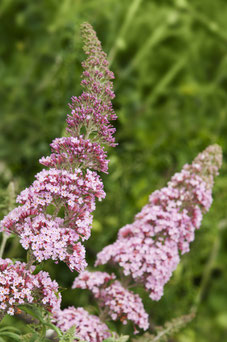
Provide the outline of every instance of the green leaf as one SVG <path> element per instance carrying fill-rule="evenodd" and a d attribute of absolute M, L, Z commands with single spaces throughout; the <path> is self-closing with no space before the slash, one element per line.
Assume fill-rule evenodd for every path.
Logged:
<path fill-rule="evenodd" d="M 3 336 L 9 337 L 13 339 L 13 340 L 20 341 L 21 341 L 21 337 L 19 335 L 12 332 L 10 332 L 4 331 L 6 332 L 1 332 L 0 336 L 2 337 Z"/>
<path fill-rule="evenodd" d="M 111 337 L 107 339 L 106 339 L 102 342 L 127 342 L 129 340 L 129 336 L 125 335 L 126 336 L 119 336 L 115 338 L 116 337 Z"/>
<path fill-rule="evenodd" d="M 22 336 L 21 337 L 19 341 L 22 342 L 49 342 L 50 340 L 45 338 L 45 337 L 42 338 L 39 333 L 35 332 L 33 332 Z"/>
<path fill-rule="evenodd" d="M 34 275 L 38 274 L 43 268 L 43 264 L 45 263 L 42 262 L 38 265 L 37 265 L 35 269 L 32 273 Z"/>
<path fill-rule="evenodd" d="M 17 328 L 10 326 L 5 326 L 0 328 L 0 333 L 4 331 L 13 331 L 19 333 L 20 332 Z"/>
<path fill-rule="evenodd" d="M 60 339 L 60 341 L 58 342 L 74 342 L 75 340 L 75 328 L 76 330 L 75 326 L 73 326 L 65 332 Z"/>
<path fill-rule="evenodd" d="M 58 327 L 51 323 L 45 323 L 46 326 L 53 330 L 57 333 L 58 337 L 61 337 L 62 336 L 62 332 L 61 331 Z"/>
<path fill-rule="evenodd" d="M 120 336 L 118 340 L 116 341 L 119 342 L 127 342 L 129 340 L 129 336 L 127 335 L 123 336 Z"/>
<path fill-rule="evenodd" d="M 41 323 L 45 323 L 42 316 L 42 310 L 37 307 L 33 305 L 34 306 L 27 304 L 25 305 L 21 305 L 18 307 L 26 313 L 30 315 L 34 318 L 39 320 Z"/>

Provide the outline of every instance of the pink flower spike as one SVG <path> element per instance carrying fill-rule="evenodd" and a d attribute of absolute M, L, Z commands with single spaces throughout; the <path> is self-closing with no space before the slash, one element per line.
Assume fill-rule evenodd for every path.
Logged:
<path fill-rule="evenodd" d="M 82 85 L 85 91 L 78 97 L 72 96 L 71 111 L 67 118 L 67 131 L 69 136 L 54 139 L 50 146 L 52 151 L 51 155 L 40 159 L 40 163 L 46 166 L 50 170 L 43 170 L 35 176 L 36 180 L 17 197 L 17 201 L 20 205 L 9 213 L 0 223 L 0 231 L 17 234 L 23 247 L 30 250 L 38 262 L 49 259 L 65 262 L 71 270 L 80 272 L 86 267 L 85 254 L 85 249 L 81 242 L 90 238 L 93 218 L 92 213 L 95 209 L 96 201 L 105 198 L 102 181 L 97 172 L 108 173 L 108 160 L 104 145 L 116 146 L 113 134 L 115 130 L 109 122 L 117 118 L 112 107 L 111 101 L 114 97 L 111 81 L 114 77 L 112 72 L 108 70 L 108 65 L 106 54 L 102 51 L 101 44 L 91 26 L 85 23 L 82 27 L 82 36 L 85 44 L 84 49 L 88 59 L 83 64 L 84 71 Z"/>
<path fill-rule="evenodd" d="M 96 265 L 105 264 L 109 262 L 117 264 L 123 269 L 123 273 L 127 276 L 131 276 L 137 283 L 143 284 L 153 300 L 158 300 L 162 297 L 164 286 L 169 279 L 180 261 L 180 254 L 188 253 L 190 243 L 194 240 L 195 230 L 199 228 L 201 224 L 203 213 L 208 211 L 212 202 L 212 193 L 213 179 L 218 173 L 222 160 L 222 155 L 221 148 L 217 145 L 211 145 L 203 152 L 197 156 L 191 165 L 185 165 L 180 173 L 176 173 L 172 178 L 166 187 L 151 194 L 149 198 L 149 203 L 142 208 L 141 212 L 136 215 L 133 223 L 124 227 L 119 230 L 118 237 L 115 243 L 105 247 L 97 256 Z"/>

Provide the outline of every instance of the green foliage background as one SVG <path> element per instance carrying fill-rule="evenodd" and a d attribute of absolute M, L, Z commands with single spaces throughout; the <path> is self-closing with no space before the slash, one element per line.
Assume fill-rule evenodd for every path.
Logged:
<path fill-rule="evenodd" d="M 165 289 L 165 296 L 158 302 L 151 302 L 140 288 L 153 325 L 161 325 L 166 321 L 189 312 L 203 288 L 197 316 L 188 326 L 169 341 L 184 342 L 217 342 L 227 340 L 227 276 L 226 272 L 227 258 L 226 245 L 227 165 L 227 4 L 226 0 L 70 0 L 50 0 L 42 1 L 20 0 L 0 0 L 0 97 L 1 101 L 0 124 L 0 184 L 2 189 L 6 189 L 8 182 L 14 179 L 18 192 L 31 183 L 35 174 L 42 169 L 37 160 L 50 152 L 49 143 L 55 138 L 64 134 L 65 120 L 68 109 L 66 105 L 72 95 L 79 95 L 81 91 L 80 84 L 81 62 L 84 58 L 79 32 L 80 24 L 86 20 L 93 25 L 110 59 L 112 69 L 116 75 L 114 105 L 119 117 L 116 138 L 119 144 L 115 150 L 110 149 L 110 169 L 104 180 L 107 198 L 97 206 L 92 237 L 87 243 L 88 260 L 92 268 L 96 253 L 109 243 L 113 242 L 120 227 L 132 221 L 134 216 L 147 201 L 149 194 L 154 190 L 164 186 L 173 173 L 180 170 L 184 163 L 189 162 L 209 144 L 218 143 L 223 147 L 224 163 L 214 189 L 214 203 L 192 245 L 190 253 L 182 257 L 182 261 Z M 93 301 L 86 292 L 70 290 L 63 292 L 64 305 L 83 305 L 92 312 L 96 312 Z M 62 264 L 45 263 L 44 267 L 64 287 L 70 286 L 75 275 Z M 5 257 L 24 258 L 24 252 L 16 240 L 8 242 Z M 6 318 L 7 323 L 12 323 L 23 329 L 22 323 L 14 318 Z M 112 324 L 113 328 L 118 327 L 122 333 L 128 333 L 128 329 Z"/>

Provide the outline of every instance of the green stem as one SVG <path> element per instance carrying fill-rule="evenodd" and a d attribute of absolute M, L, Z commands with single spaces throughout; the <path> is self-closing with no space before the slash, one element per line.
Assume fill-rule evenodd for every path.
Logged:
<path fill-rule="evenodd" d="M 167 335 L 171 330 L 171 327 L 168 327 L 168 328 L 162 331 L 153 339 L 152 338 L 152 342 L 154 342 L 159 341 L 162 337 Z"/>
<path fill-rule="evenodd" d="M 141 49 L 140 49 L 132 60 L 128 67 L 123 72 L 123 77 L 128 77 L 129 73 L 137 66 L 139 66 L 144 57 L 149 53 L 151 53 L 152 49 L 157 45 L 165 38 L 170 35 L 170 33 L 168 29 L 169 28 L 168 24 L 164 24 L 164 26 L 163 23 L 159 26 L 158 26 L 144 44 Z"/>
<path fill-rule="evenodd" d="M 16 254 L 19 244 L 19 242 L 18 237 L 11 240 L 10 248 L 7 252 L 7 257 L 11 259 L 16 257 L 17 256 Z"/>
<path fill-rule="evenodd" d="M 7 191 L 8 189 L 9 199 L 9 203 L 8 207 L 9 211 L 13 210 L 13 209 L 15 206 L 15 186 L 13 182 L 10 182 Z"/>
<path fill-rule="evenodd" d="M 1 313 L 0 311 L 0 323 L 4 317 L 6 313 L 4 309 Z"/>
<path fill-rule="evenodd" d="M 46 335 L 46 327 L 43 323 L 42 327 L 41 336 L 39 336 L 43 339 L 45 339 Z"/>
<path fill-rule="evenodd" d="M 100 308 L 99 319 L 104 323 L 106 322 L 108 318 L 108 314 L 109 310 L 106 308 L 105 307 L 103 311 L 101 308 L 101 306 L 98 307 Z"/>
<path fill-rule="evenodd" d="M 27 262 L 26 269 L 29 270 L 30 270 L 30 269 L 33 264 L 33 263 L 35 260 L 33 256 L 32 251 L 29 249 L 27 253 Z"/>
<path fill-rule="evenodd" d="M 189 12 L 193 18 L 206 28 L 209 31 L 213 34 L 217 36 L 216 37 L 222 40 L 226 43 L 227 39 L 227 35 L 224 33 L 223 33 L 221 29 L 217 23 L 211 19 L 208 18 L 193 8 L 194 7 L 189 6 L 188 8 Z"/>
<path fill-rule="evenodd" d="M 0 250 L 0 258 L 4 257 L 3 256 L 4 251 L 5 249 L 6 243 L 9 237 L 10 236 L 6 235 L 3 231 L 2 236 L 2 240 Z"/>
<path fill-rule="evenodd" d="M 135 0 L 133 1 L 132 1 L 131 5 L 127 11 L 127 15 L 126 16 L 122 26 L 121 27 L 120 32 L 109 54 L 109 65 L 111 65 L 118 51 L 120 46 L 121 46 L 121 42 L 124 38 L 127 31 L 130 25 L 133 20 L 136 13 L 142 1 L 143 0 Z"/>
<path fill-rule="evenodd" d="M 195 8 L 195 6 L 191 6 L 190 2 L 186 0 L 182 1 L 180 1 L 176 4 L 179 9 L 185 11 L 192 16 L 193 19 L 197 21 L 202 25 L 208 30 L 214 34 L 219 38 L 225 41 L 226 43 L 227 39 L 227 35 L 224 33 L 223 32 L 224 30 L 211 18 L 210 18 L 203 14 L 201 12 L 199 9 Z"/>
<path fill-rule="evenodd" d="M 187 58 L 185 57 L 176 62 L 169 70 L 159 82 L 153 90 L 150 97 L 149 96 L 146 102 L 146 105 L 150 106 L 154 104 L 158 98 L 160 94 L 164 93 L 167 87 L 181 70 L 185 65 L 186 63 Z"/>
<path fill-rule="evenodd" d="M 7 189 L 9 195 L 9 199 L 8 208 L 10 211 L 14 208 L 15 200 L 15 187 L 13 182 L 10 182 Z M 0 258 L 4 257 L 3 256 L 6 245 L 6 243 L 9 237 L 10 236 L 3 232 L 2 234 L 2 238 L 0 250 Z"/>
<path fill-rule="evenodd" d="M 210 279 L 211 273 L 220 248 L 220 244 L 221 240 L 220 239 L 220 235 L 218 234 L 215 239 L 210 256 L 210 257 L 207 263 L 203 274 L 200 288 L 195 300 L 195 302 L 192 309 L 193 312 L 196 313 L 201 302 L 209 281 Z"/>

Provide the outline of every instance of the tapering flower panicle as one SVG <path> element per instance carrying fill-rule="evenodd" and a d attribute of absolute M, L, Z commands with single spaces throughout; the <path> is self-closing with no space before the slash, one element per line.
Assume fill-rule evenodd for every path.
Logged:
<path fill-rule="evenodd" d="M 84 41 L 84 50 L 88 57 L 82 64 L 84 71 L 82 75 L 83 79 L 81 83 L 85 90 L 80 97 L 72 97 L 72 104 L 70 104 L 71 112 L 68 116 L 67 122 L 68 124 L 68 131 L 73 136 L 79 136 L 85 131 L 85 139 L 93 132 L 98 133 L 91 139 L 112 146 L 115 146 L 115 141 L 113 135 L 115 128 L 108 122 L 117 118 L 112 107 L 111 101 L 115 96 L 113 92 L 111 79 L 114 79 L 114 75 L 108 68 L 108 63 L 106 54 L 102 51 L 101 43 L 97 38 L 96 34 L 89 23 L 82 24 L 82 34 Z"/>
<path fill-rule="evenodd" d="M 52 281 L 47 272 L 41 271 L 35 275 L 31 273 L 36 269 L 33 266 L 29 271 L 26 264 L 18 261 L 14 263 L 9 259 L 0 259 L 0 310 L 11 315 L 20 312 L 18 305 L 32 303 L 41 305 L 49 311 L 56 310 L 60 310 L 60 306 L 61 296 L 58 292 L 58 285 L 56 281 Z"/>
<path fill-rule="evenodd" d="M 11 211 L 0 223 L 0 230 L 19 235 L 22 246 L 32 251 L 33 255 L 39 262 L 47 259 L 60 260 L 65 262 L 71 270 L 81 271 L 86 267 L 85 250 L 81 242 L 87 240 L 90 236 L 93 214 L 96 199 L 101 200 L 105 197 L 102 181 L 97 173 L 99 171 L 107 173 L 108 167 L 107 154 L 104 149 L 103 144 L 115 146 L 113 135 L 115 130 L 108 121 L 117 119 L 110 102 L 114 97 L 111 80 L 114 76 L 108 69 L 108 63 L 106 59 L 106 54 L 102 51 L 101 44 L 90 24 L 82 24 L 82 35 L 85 44 L 84 49 L 89 58 L 82 64 L 84 69 L 82 85 L 85 90 L 80 97 L 72 97 L 71 111 L 67 119 L 68 126 L 67 131 L 70 136 L 54 139 L 51 145 L 52 152 L 50 156 L 41 158 L 40 163 L 47 166 L 50 170 L 43 170 L 35 176 L 36 179 L 30 187 L 21 192 L 17 199 L 20 206 Z"/>
<path fill-rule="evenodd" d="M 194 240 L 195 229 L 199 228 L 201 224 L 203 213 L 208 211 L 212 202 L 212 189 L 214 176 L 217 175 L 222 162 L 222 153 L 221 148 L 217 145 L 212 145 L 197 156 L 191 165 L 185 165 L 180 173 L 176 173 L 172 178 L 166 187 L 151 194 L 149 199 L 149 203 L 135 217 L 135 221 L 120 229 L 118 235 L 116 242 L 106 247 L 98 254 L 97 258 L 96 265 L 103 264 L 110 262 L 117 264 L 124 269 L 123 271 L 126 276 L 131 276 L 135 281 L 144 285 L 153 300 L 159 300 L 163 294 L 163 289 L 165 284 L 170 278 L 173 272 L 176 268 L 180 260 L 180 253 L 182 254 L 189 251 L 189 243 Z"/>
<path fill-rule="evenodd" d="M 84 341 L 95 342 L 101 342 L 107 338 L 111 337 L 111 335 L 107 326 L 107 325 L 100 321 L 98 317 L 94 315 L 90 315 L 87 311 L 80 307 L 77 308 L 73 307 L 69 307 L 65 309 L 55 312 L 54 317 L 56 324 L 62 331 L 66 331 L 75 325 L 75 341 L 79 341 L 77 340 L 80 339 Z"/>
<path fill-rule="evenodd" d="M 101 307 L 103 307 L 108 315 L 112 320 L 120 320 L 123 324 L 127 324 L 128 321 L 131 321 L 140 328 L 144 330 L 147 330 L 149 326 L 148 319 L 148 315 L 145 311 L 141 298 L 137 295 L 123 287 L 119 281 L 115 280 L 115 276 L 104 272 L 94 272 L 84 271 L 75 279 L 72 288 L 88 289 L 92 292 L 94 296 L 98 301 Z"/>

